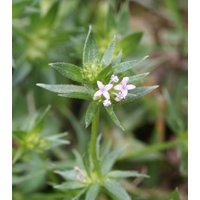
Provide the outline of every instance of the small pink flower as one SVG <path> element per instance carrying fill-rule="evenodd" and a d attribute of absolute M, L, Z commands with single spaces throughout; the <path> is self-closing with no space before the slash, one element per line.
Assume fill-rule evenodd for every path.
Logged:
<path fill-rule="evenodd" d="M 119 80 L 118 76 L 116 76 L 113 74 L 112 74 L 110 82 L 113 83 L 111 82 L 117 83 Z"/>
<path fill-rule="evenodd" d="M 114 87 L 115 90 L 119 90 L 119 93 L 118 93 L 116 98 L 118 99 L 115 101 L 119 101 L 127 96 L 128 92 L 128 90 L 136 89 L 135 88 L 136 86 L 132 84 L 128 84 L 129 78 L 130 77 L 124 77 L 121 82 L 121 83 L 115 86 Z"/>
<path fill-rule="evenodd" d="M 106 99 L 110 99 L 110 95 L 108 91 L 113 87 L 113 84 L 109 84 L 105 85 L 100 81 L 97 81 L 97 85 L 99 89 L 97 92 L 96 91 L 93 97 L 94 101 L 95 100 L 99 97 L 101 97 L 102 94 Z"/>
<path fill-rule="evenodd" d="M 107 99 L 103 101 L 103 105 L 106 107 L 110 106 L 111 105 L 111 101 L 108 99 Z"/>

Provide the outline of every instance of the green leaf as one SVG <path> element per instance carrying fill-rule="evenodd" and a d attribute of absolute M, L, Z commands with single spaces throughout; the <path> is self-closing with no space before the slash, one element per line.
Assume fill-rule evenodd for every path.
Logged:
<path fill-rule="evenodd" d="M 105 80 L 106 77 L 107 79 L 107 77 L 112 75 L 113 72 L 111 71 L 113 71 L 110 65 L 109 65 L 105 67 L 100 73 L 97 78 L 97 80 Z"/>
<path fill-rule="evenodd" d="M 104 160 L 102 162 L 102 172 L 105 174 L 107 174 L 111 169 L 116 161 L 122 153 L 124 150 L 124 148 L 120 148 L 120 149 L 115 150 L 105 156 Z"/>
<path fill-rule="evenodd" d="M 51 142 L 50 143 L 49 148 L 52 148 L 62 145 L 70 144 L 71 143 L 67 140 L 66 139 L 62 139 L 63 137 L 67 135 L 66 131 L 65 133 L 58 134 L 47 137 L 46 136 L 47 141 Z"/>
<path fill-rule="evenodd" d="M 124 1 L 124 3 L 121 3 L 120 9 L 117 17 L 117 28 L 118 30 L 116 31 L 122 35 L 126 34 L 131 32 L 130 20 L 129 7 L 129 3 L 128 1 Z"/>
<path fill-rule="evenodd" d="M 70 181 L 71 182 L 67 182 L 59 185 L 55 185 L 54 188 L 57 189 L 66 191 L 67 190 L 73 190 L 80 189 L 85 187 L 85 184 L 84 184 L 80 182 Z"/>
<path fill-rule="evenodd" d="M 131 200 L 130 196 L 128 194 L 123 188 L 120 184 L 115 181 L 111 180 L 107 180 L 104 182 L 104 186 L 105 188 L 112 197 L 117 200 Z"/>
<path fill-rule="evenodd" d="M 81 168 L 85 168 L 82 156 L 78 151 L 74 150 L 73 151 L 74 156 L 75 154 L 75 158 L 77 165 Z"/>
<path fill-rule="evenodd" d="M 86 112 L 85 119 L 85 123 L 86 127 L 88 127 L 92 121 L 93 118 L 97 110 L 98 106 L 98 102 L 93 101 L 88 107 L 87 111 Z"/>
<path fill-rule="evenodd" d="M 180 200 L 179 193 L 177 189 L 172 193 L 171 194 L 169 200 Z"/>
<path fill-rule="evenodd" d="M 99 192 L 99 186 L 97 185 L 91 185 L 88 190 L 86 194 L 86 196 L 85 200 L 95 200 Z"/>
<path fill-rule="evenodd" d="M 131 69 L 136 68 L 138 64 L 139 64 L 148 58 L 148 56 L 145 56 L 145 57 L 139 60 L 136 60 L 126 61 L 119 64 L 114 65 L 113 68 L 115 74 L 123 73 L 124 72 Z"/>
<path fill-rule="evenodd" d="M 129 55 L 134 53 L 139 44 L 139 43 L 141 40 L 143 33 L 141 32 L 135 32 L 137 33 L 133 33 L 125 37 L 120 41 L 120 45 L 122 49 L 124 55 L 129 56 Z"/>
<path fill-rule="evenodd" d="M 136 177 L 146 177 L 144 178 L 150 177 L 145 174 L 142 174 L 136 171 L 126 171 L 114 170 L 116 171 L 111 171 L 108 175 L 108 177 L 113 178 L 121 178 Z"/>
<path fill-rule="evenodd" d="M 111 63 L 114 50 L 115 45 L 116 37 L 114 37 L 111 43 L 105 53 L 101 61 L 101 63 L 105 66 L 111 65 L 109 64 Z"/>
<path fill-rule="evenodd" d="M 122 51 L 120 51 L 117 56 L 113 59 L 112 64 L 112 65 L 116 66 L 115 65 L 121 64 L 120 63 L 122 59 L 122 54 L 123 56 Z"/>
<path fill-rule="evenodd" d="M 55 20 L 57 16 L 59 8 L 60 1 L 55 1 L 55 2 L 50 8 L 47 13 L 42 19 L 40 23 L 41 26 L 47 28 L 53 27 L 52 26 L 55 22 Z"/>
<path fill-rule="evenodd" d="M 60 95 L 58 96 L 62 96 L 70 98 L 84 99 L 87 100 L 91 99 L 91 94 L 89 90 L 86 87 L 74 85 L 54 84 L 46 84 L 38 83 L 36 85 L 52 92 L 57 93 Z"/>
<path fill-rule="evenodd" d="M 143 81 L 144 78 L 149 75 L 148 71 L 147 73 L 145 73 L 134 75 L 129 77 L 129 83 L 132 83 L 130 84 L 138 82 Z"/>
<path fill-rule="evenodd" d="M 40 133 L 41 129 L 42 130 L 44 122 L 44 119 L 46 115 L 49 111 L 51 109 L 51 105 L 48 105 L 46 109 L 37 117 L 33 127 L 31 131 L 32 132 L 36 133 Z"/>
<path fill-rule="evenodd" d="M 84 46 L 83 53 L 83 66 L 90 64 L 93 64 L 98 62 L 99 60 L 99 53 L 97 45 L 92 31 L 92 26 L 89 26 L 89 29 Z"/>
<path fill-rule="evenodd" d="M 116 28 L 115 11 L 114 9 L 115 5 L 113 1 L 109 1 L 109 6 L 107 11 L 106 22 L 105 27 L 106 25 L 106 30 L 107 32 L 111 32 L 112 30 Z"/>
<path fill-rule="evenodd" d="M 111 118 L 114 123 L 120 128 L 124 131 L 125 130 L 123 126 L 122 126 L 120 121 L 118 120 L 117 116 L 116 116 L 112 106 L 109 106 L 105 108 L 107 112 Z"/>
<path fill-rule="evenodd" d="M 67 78 L 72 80 L 75 81 L 83 83 L 84 82 L 82 78 L 81 68 L 75 65 L 69 63 L 57 62 L 58 63 L 53 63 L 49 64 L 50 66 L 56 70 L 62 75 Z"/>
<path fill-rule="evenodd" d="M 125 100 L 121 101 L 121 104 L 128 103 L 132 102 L 141 97 L 149 93 L 159 87 L 157 85 L 155 86 L 139 87 L 136 88 L 129 93 L 128 94 Z"/>
<path fill-rule="evenodd" d="M 82 189 L 76 196 L 71 199 L 72 200 L 79 200 L 80 197 L 85 193 L 86 189 Z"/>
<path fill-rule="evenodd" d="M 76 170 L 67 170 L 65 171 L 55 171 L 55 173 L 60 175 L 61 176 L 65 179 L 68 180 L 76 180 L 77 172 L 74 171 Z"/>

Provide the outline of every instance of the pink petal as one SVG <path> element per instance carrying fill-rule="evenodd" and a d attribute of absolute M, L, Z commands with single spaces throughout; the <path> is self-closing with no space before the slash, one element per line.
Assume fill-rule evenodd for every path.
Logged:
<path fill-rule="evenodd" d="M 111 89 L 113 86 L 113 84 L 109 84 L 105 86 L 105 87 L 107 91 Z"/>
<path fill-rule="evenodd" d="M 121 82 L 123 86 L 124 85 L 128 85 L 127 84 L 129 80 L 129 77 L 124 77 Z"/>
<path fill-rule="evenodd" d="M 123 90 L 121 91 L 124 98 L 127 96 L 128 92 L 128 90 Z"/>
<path fill-rule="evenodd" d="M 96 93 L 95 91 L 94 97 L 98 97 L 102 95 L 102 93 L 99 89 Z"/>
<path fill-rule="evenodd" d="M 105 92 L 104 90 L 103 95 L 106 99 L 110 99 L 110 96 L 108 92 L 106 90 Z"/>
<path fill-rule="evenodd" d="M 129 90 L 135 89 L 137 87 L 135 85 L 131 84 L 130 84 L 125 87 Z"/>
<path fill-rule="evenodd" d="M 101 81 L 97 81 L 98 88 L 101 90 L 104 89 L 104 85 Z"/>
<path fill-rule="evenodd" d="M 123 85 L 119 84 L 115 86 L 114 89 L 118 90 L 122 90 L 122 86 Z"/>

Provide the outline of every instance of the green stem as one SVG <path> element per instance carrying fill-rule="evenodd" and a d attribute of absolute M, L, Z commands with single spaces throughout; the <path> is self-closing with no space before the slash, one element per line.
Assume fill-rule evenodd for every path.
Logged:
<path fill-rule="evenodd" d="M 101 170 L 99 164 L 99 162 L 96 149 L 97 145 L 97 135 L 99 123 L 99 107 L 98 110 L 97 110 L 92 122 L 91 133 L 91 137 L 89 149 L 89 152 L 94 165 L 94 168 L 98 175 L 101 176 Z"/>

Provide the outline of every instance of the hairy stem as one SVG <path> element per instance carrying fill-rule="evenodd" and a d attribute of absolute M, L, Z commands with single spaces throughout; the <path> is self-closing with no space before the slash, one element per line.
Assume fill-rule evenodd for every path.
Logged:
<path fill-rule="evenodd" d="M 101 170 L 99 164 L 96 148 L 97 146 L 97 135 L 99 124 L 99 107 L 97 111 L 96 112 L 96 113 L 92 122 L 91 133 L 91 137 L 90 142 L 89 151 L 93 164 L 94 164 L 94 168 L 98 175 L 101 176 Z"/>

